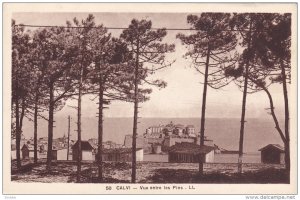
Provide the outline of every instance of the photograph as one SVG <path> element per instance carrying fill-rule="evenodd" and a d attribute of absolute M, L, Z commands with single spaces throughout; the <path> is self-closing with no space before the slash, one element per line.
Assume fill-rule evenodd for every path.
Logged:
<path fill-rule="evenodd" d="M 297 57 L 297 3 L 210 3 L 90 3 L 3 3 L 4 62 L 3 67 L 3 192 L 7 194 L 104 194 L 109 192 L 117 194 L 247 194 L 297 194 L 297 169 Z M 90 186 L 101 189 L 91 191 Z M 217 192 L 214 187 L 221 188 Z"/>

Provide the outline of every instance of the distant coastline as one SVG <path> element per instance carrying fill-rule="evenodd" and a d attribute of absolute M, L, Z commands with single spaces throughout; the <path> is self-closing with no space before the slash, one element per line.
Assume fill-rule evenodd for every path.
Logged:
<path fill-rule="evenodd" d="M 274 127 L 274 123 L 270 116 L 270 118 L 246 118 L 247 122 L 245 126 L 245 141 L 244 152 L 258 152 L 258 149 L 270 143 L 277 143 L 281 144 L 281 140 L 279 135 Z M 206 130 L 205 135 L 212 139 L 217 144 L 224 149 L 233 150 L 238 150 L 238 145 L 240 122 L 240 118 L 207 118 L 206 123 Z M 104 120 L 104 141 L 113 141 L 119 144 L 123 144 L 125 135 L 130 135 L 132 132 L 133 118 L 127 117 L 106 117 Z M 138 134 L 143 135 L 147 127 L 159 124 L 166 124 L 173 120 L 174 123 L 191 124 L 195 126 L 197 133 L 200 129 L 200 118 L 147 118 L 143 117 L 139 119 L 140 123 L 138 125 Z M 97 138 L 97 117 L 83 117 L 82 119 L 83 131 L 82 139 Z M 67 117 L 55 116 L 56 126 L 54 129 L 54 138 L 62 137 L 63 135 L 67 133 Z M 38 137 L 47 137 L 47 122 L 44 120 L 39 120 L 38 133 Z M 24 127 L 23 132 L 26 138 L 33 137 L 33 122 L 24 122 Z M 76 118 L 74 117 L 71 122 L 71 139 L 77 139 L 77 133 L 73 130 L 76 130 Z M 282 123 L 283 119 L 278 121 Z"/>

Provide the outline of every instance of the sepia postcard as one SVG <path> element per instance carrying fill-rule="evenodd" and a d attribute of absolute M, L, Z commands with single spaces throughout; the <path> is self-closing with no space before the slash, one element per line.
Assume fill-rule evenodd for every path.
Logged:
<path fill-rule="evenodd" d="M 3 165 L 3 195 L 30 194 L 260 194 L 297 195 L 298 174 L 297 167 L 297 3 L 3 3 Z"/>

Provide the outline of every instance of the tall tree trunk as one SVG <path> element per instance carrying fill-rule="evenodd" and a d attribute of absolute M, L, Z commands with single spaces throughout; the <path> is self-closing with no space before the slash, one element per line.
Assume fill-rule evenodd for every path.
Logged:
<path fill-rule="evenodd" d="M 241 119 L 240 124 L 241 122 L 240 131 L 239 148 L 238 167 L 238 173 L 241 174 L 242 172 L 243 149 L 244 135 L 245 116 L 246 108 L 247 90 L 248 86 L 249 66 L 250 58 L 248 58 L 246 62 L 246 66 L 245 73 L 244 78 L 245 76 L 243 91 L 242 108 Z M 251 49 L 252 31 L 252 21 L 251 19 L 249 33 L 248 48 L 248 55 L 249 57 L 252 51 Z"/>
<path fill-rule="evenodd" d="M 206 59 L 205 74 L 205 76 L 203 88 L 202 105 L 201 120 L 200 137 L 200 147 L 201 149 L 203 145 L 204 147 L 204 142 L 205 124 L 205 120 L 206 102 L 207 91 L 208 73 L 209 64 L 210 52 L 210 48 L 208 43 L 207 57 L 206 55 Z M 204 159 L 203 161 L 201 157 L 199 164 L 199 173 L 202 174 L 203 174 L 203 165 Z"/>
<path fill-rule="evenodd" d="M 243 154 L 243 150 L 244 132 L 245 117 L 246 107 L 247 92 L 248 78 L 249 66 L 247 63 L 246 68 L 246 70 L 244 83 L 243 96 L 242 105 L 241 122 L 240 131 L 239 148 L 238 166 L 238 173 L 242 174 L 242 166 Z"/>
<path fill-rule="evenodd" d="M 70 146 L 69 148 L 70 134 L 70 116 L 68 116 L 68 136 L 67 149 L 67 160 L 69 160 L 69 150 Z"/>
<path fill-rule="evenodd" d="M 19 122 L 20 128 L 19 126 L 20 130 L 20 133 L 22 133 L 23 117 L 24 119 L 25 114 L 25 110 L 26 104 L 24 96 L 22 99 L 21 111 L 20 120 L 20 124 Z"/>
<path fill-rule="evenodd" d="M 20 148 L 21 135 L 20 128 L 19 119 L 20 121 L 19 112 L 19 100 L 18 89 L 16 92 L 16 98 L 15 102 L 16 106 L 15 110 L 16 120 L 16 152 L 17 164 L 17 168 L 20 168 L 21 166 Z M 18 82 L 18 80 L 16 83 L 17 86 Z"/>
<path fill-rule="evenodd" d="M 137 129 L 138 110 L 138 102 L 139 104 L 138 97 L 138 78 L 139 60 L 139 38 L 137 41 L 137 47 L 136 58 L 135 69 L 134 88 L 134 113 L 133 128 L 132 147 L 132 169 L 131 182 L 134 183 L 136 182 L 136 147 Z"/>
<path fill-rule="evenodd" d="M 80 74 L 79 86 L 78 99 L 78 111 L 77 115 L 78 121 L 77 125 L 78 137 L 78 150 L 77 167 L 77 182 L 80 182 L 81 170 L 82 151 L 81 144 L 81 104 L 82 90 L 83 68 L 81 65 Z"/>
<path fill-rule="evenodd" d="M 26 98 L 22 97 L 21 112 L 19 122 L 19 130 L 20 140 L 22 135 L 23 120 L 25 115 L 25 111 L 26 105 L 25 99 Z"/>
<path fill-rule="evenodd" d="M 52 149 L 53 133 L 54 115 L 54 84 L 52 83 L 50 83 L 49 88 L 49 95 L 50 93 L 49 102 L 49 110 L 48 133 L 48 142 L 47 159 L 47 165 L 46 167 L 49 172 L 51 169 L 52 153 Z"/>
<path fill-rule="evenodd" d="M 26 103 L 24 96 L 22 99 L 21 112 L 19 126 L 20 131 L 19 129 L 20 135 L 21 137 L 22 133 L 23 121 L 25 115 Z"/>
<path fill-rule="evenodd" d="M 35 94 L 35 100 L 34 115 L 34 162 L 36 165 L 37 161 L 37 135 L 38 119 L 38 100 L 39 98 L 38 93 L 38 89 Z"/>
<path fill-rule="evenodd" d="M 288 174 L 288 179 L 290 179 L 290 144 L 289 127 L 289 111 L 288 94 L 287 89 L 286 76 L 285 67 L 282 61 L 281 63 L 281 70 L 283 85 L 284 104 L 285 110 L 285 136 L 286 140 L 285 145 L 285 162 L 286 170 Z"/>
<path fill-rule="evenodd" d="M 98 118 L 98 177 L 101 182 L 103 179 L 103 164 L 102 157 L 103 151 L 102 147 L 103 139 L 103 87 L 101 75 L 100 74 L 99 85 L 99 97 Z"/>

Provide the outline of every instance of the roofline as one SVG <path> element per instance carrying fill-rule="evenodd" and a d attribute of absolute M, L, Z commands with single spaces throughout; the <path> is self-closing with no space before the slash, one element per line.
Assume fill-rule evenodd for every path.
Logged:
<path fill-rule="evenodd" d="M 278 144 L 269 144 L 259 149 L 258 151 L 261 151 L 267 148 L 272 147 L 273 147 L 283 152 L 285 152 L 284 147 L 280 147 L 282 146 Z"/>

